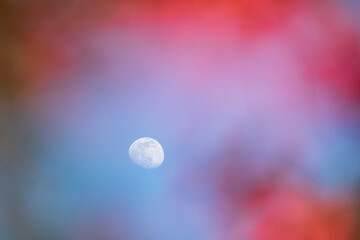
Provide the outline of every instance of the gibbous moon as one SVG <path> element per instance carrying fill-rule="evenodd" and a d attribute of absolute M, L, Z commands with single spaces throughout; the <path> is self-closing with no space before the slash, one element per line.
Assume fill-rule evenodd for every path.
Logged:
<path fill-rule="evenodd" d="M 129 151 L 129 155 L 133 162 L 134 162 L 138 165 L 145 168 L 150 169 L 158 167 L 163 163 L 164 157 L 164 152 L 162 147 L 159 142 L 158 142 L 154 139 L 148 137 L 144 137 L 135 141 L 130 147 Z"/>

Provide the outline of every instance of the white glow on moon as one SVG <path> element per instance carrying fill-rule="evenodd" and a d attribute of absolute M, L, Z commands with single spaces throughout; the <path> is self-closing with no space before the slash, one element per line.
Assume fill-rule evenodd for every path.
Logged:
<path fill-rule="evenodd" d="M 159 142 L 158 142 L 154 139 L 148 137 L 144 137 L 135 141 L 130 147 L 129 151 L 129 155 L 133 162 L 140 166 L 145 168 L 150 169 L 158 167 L 163 163 L 164 157 L 164 152 L 162 147 Z"/>

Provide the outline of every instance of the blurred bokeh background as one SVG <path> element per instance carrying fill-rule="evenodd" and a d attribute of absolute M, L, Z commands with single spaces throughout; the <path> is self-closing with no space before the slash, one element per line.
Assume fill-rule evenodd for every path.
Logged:
<path fill-rule="evenodd" d="M 0 239 L 9 240 L 296 240 L 360 240 L 360 2 L 353 0 L 171 0 L 76 0 L 66 1 L 44 0 L 0 0 Z M 141 169 L 129 160 L 128 149 L 133 141 L 143 136 L 154 137 L 164 146 L 165 160 L 161 167 L 153 170 Z"/>

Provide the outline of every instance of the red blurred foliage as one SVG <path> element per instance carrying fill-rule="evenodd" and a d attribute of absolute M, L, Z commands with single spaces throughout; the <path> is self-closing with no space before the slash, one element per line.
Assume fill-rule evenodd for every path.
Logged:
<path fill-rule="evenodd" d="M 345 100 L 349 103 L 359 100 L 360 96 L 360 36 L 353 18 L 349 16 L 347 11 L 334 4 L 319 5 L 314 4 L 309 6 L 300 13 L 299 13 L 295 22 L 294 28 L 290 30 L 289 35 L 296 51 L 300 57 L 303 68 L 305 73 L 304 77 L 313 87 L 322 86 L 326 86 L 335 96 Z"/>
<path fill-rule="evenodd" d="M 353 225 L 353 219 L 349 209 L 344 206 L 341 202 L 336 204 L 328 204 L 314 199 L 314 197 L 302 192 L 290 192 L 277 193 L 267 202 L 266 206 L 258 220 L 254 229 L 251 239 L 258 240 L 325 240 L 352 239 Z"/>
<path fill-rule="evenodd" d="M 355 218 L 354 210 L 350 202 L 344 197 L 327 199 L 322 198 L 312 190 L 303 186 L 288 186 L 282 182 L 288 182 L 283 173 L 266 175 L 259 178 L 254 176 L 247 180 L 243 178 L 242 172 L 237 170 L 234 166 L 226 169 L 219 179 L 220 185 L 222 213 L 228 221 L 230 239 L 238 239 L 245 236 L 251 240 L 336 240 L 340 239 L 344 240 L 353 239 L 355 223 Z M 247 187 L 239 187 L 239 185 L 245 185 L 248 183 Z"/>

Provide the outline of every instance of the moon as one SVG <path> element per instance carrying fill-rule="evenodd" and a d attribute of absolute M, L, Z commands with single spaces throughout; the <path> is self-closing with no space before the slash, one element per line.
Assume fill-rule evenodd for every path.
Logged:
<path fill-rule="evenodd" d="M 142 167 L 148 169 L 156 168 L 160 166 L 163 162 L 164 158 L 164 152 L 162 147 L 160 143 L 155 140 L 155 139 L 147 137 L 145 137 L 138 139 L 131 144 L 129 151 L 129 155 L 133 162 Z"/>

